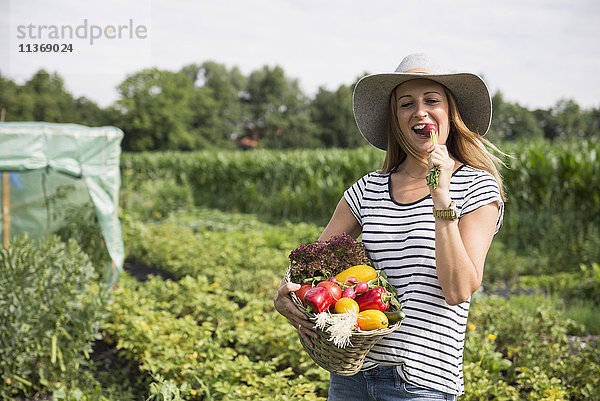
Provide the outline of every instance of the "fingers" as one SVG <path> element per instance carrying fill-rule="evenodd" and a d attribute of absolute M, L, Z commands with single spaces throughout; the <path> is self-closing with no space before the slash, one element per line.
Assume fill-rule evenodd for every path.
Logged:
<path fill-rule="evenodd" d="M 301 311 L 294 303 L 289 295 L 290 293 L 299 289 L 301 285 L 294 283 L 287 283 L 281 285 L 274 298 L 274 305 L 276 310 L 282 315 L 287 318 L 290 323 L 295 327 L 302 324 L 306 327 L 313 325 L 307 318 L 304 312 Z"/>
<path fill-rule="evenodd" d="M 310 337 L 305 334 L 300 328 L 298 331 L 298 333 L 299 335 L 307 346 L 310 348 L 313 348 L 314 346 L 314 345 Z"/>
<path fill-rule="evenodd" d="M 309 347 L 313 347 L 313 343 L 310 338 L 314 339 L 318 338 L 317 332 L 313 330 L 314 323 L 308 319 L 305 313 L 300 310 L 293 302 L 289 294 L 292 292 L 296 291 L 301 287 L 300 284 L 292 283 L 286 283 L 281 285 L 276 294 L 274 300 L 275 309 L 288 320 L 288 322 L 298 330 L 298 334 Z"/>
<path fill-rule="evenodd" d="M 314 325 L 314 323 L 308 319 L 304 313 L 302 313 L 302 315 L 296 319 L 290 320 L 289 321 L 291 325 L 298 329 L 301 329 L 311 331 Z"/>
<path fill-rule="evenodd" d="M 298 328 L 298 333 L 299 335 L 306 344 L 308 347 L 312 348 L 314 345 L 312 339 L 318 339 L 318 335 L 314 330 L 310 329 L 306 326 L 300 325 Z M 312 324 L 308 327 L 312 327 Z"/>
<path fill-rule="evenodd" d="M 428 149 L 429 157 L 428 155 L 428 160 L 434 160 L 440 162 L 444 160 L 451 159 L 448 152 L 447 147 L 444 145 L 434 145 Z"/>
<path fill-rule="evenodd" d="M 431 150 L 428 156 L 428 166 L 430 170 L 434 166 L 439 166 L 442 170 L 446 170 L 452 172 L 454 168 L 455 161 L 449 156 L 448 151 L 445 145 L 435 145 Z"/>
<path fill-rule="evenodd" d="M 278 290 L 278 294 L 282 296 L 286 296 L 291 292 L 297 291 L 301 286 L 300 284 L 290 282 L 290 283 L 283 284 Z"/>

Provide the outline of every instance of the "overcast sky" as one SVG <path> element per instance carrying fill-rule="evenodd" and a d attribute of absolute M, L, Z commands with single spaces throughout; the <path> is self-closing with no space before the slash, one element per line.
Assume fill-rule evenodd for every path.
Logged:
<path fill-rule="evenodd" d="M 175 71 L 188 64 L 211 60 L 231 67 L 238 66 L 245 75 L 264 66 L 281 66 L 288 77 L 298 79 L 304 92 L 311 97 L 321 86 L 334 91 L 340 84 L 351 84 L 366 72 L 391 72 L 406 54 L 425 50 L 445 62 L 454 70 L 465 70 L 483 75 L 493 93 L 499 89 L 508 100 L 530 108 L 549 108 L 562 98 L 572 98 L 584 107 L 600 107 L 600 2 L 596 0 L 429 0 L 362 1 L 348 0 L 209 0 L 51 0 L 0 0 L 0 73 L 22 84 L 39 68 L 59 73 L 65 81 L 68 90 L 76 96 L 85 96 L 106 107 L 118 98 L 116 87 L 128 74 L 151 67 Z M 25 52 L 42 43 L 72 45 L 72 52 Z"/>

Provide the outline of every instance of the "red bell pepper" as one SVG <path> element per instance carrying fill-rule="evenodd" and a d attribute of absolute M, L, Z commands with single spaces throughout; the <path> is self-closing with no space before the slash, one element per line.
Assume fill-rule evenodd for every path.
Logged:
<path fill-rule="evenodd" d="M 333 297 L 327 288 L 323 287 L 315 287 L 310 289 L 305 293 L 304 300 L 307 305 L 307 311 L 313 311 L 319 313 L 326 311 L 335 301 Z"/>
<path fill-rule="evenodd" d="M 392 297 L 383 287 L 379 286 L 374 288 L 373 288 L 356 298 L 355 301 L 359 304 L 360 311 L 372 309 L 383 311 L 387 310 L 390 306 L 389 302 Z"/>

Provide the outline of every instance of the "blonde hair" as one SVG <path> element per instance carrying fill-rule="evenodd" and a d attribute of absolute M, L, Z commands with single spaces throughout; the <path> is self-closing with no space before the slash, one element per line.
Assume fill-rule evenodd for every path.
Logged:
<path fill-rule="evenodd" d="M 488 148 L 504 156 L 508 156 L 490 142 L 478 134 L 468 129 L 461 117 L 456 103 L 450 91 L 442 85 L 448 101 L 449 108 L 450 131 L 446 144 L 449 154 L 462 163 L 488 172 L 493 175 L 499 186 L 501 197 L 505 199 L 502 177 L 498 170 L 498 166 L 505 166 L 501 159 L 490 152 Z M 406 139 L 399 126 L 397 112 L 397 100 L 396 89 L 394 89 L 390 97 L 390 110 L 388 122 L 388 144 L 385 158 L 380 173 L 388 173 L 392 171 L 404 161 L 409 154 L 426 165 L 426 160 L 422 157 L 414 146 Z"/>

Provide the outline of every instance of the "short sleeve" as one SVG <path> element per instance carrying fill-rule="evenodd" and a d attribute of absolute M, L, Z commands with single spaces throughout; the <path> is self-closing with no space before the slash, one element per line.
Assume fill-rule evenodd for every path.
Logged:
<path fill-rule="evenodd" d="M 500 194 L 499 186 L 492 174 L 482 171 L 481 174 L 476 175 L 472 181 L 467 191 L 460 213 L 460 217 L 461 217 L 487 204 L 496 202 L 499 209 L 498 219 L 496 225 L 495 234 L 499 231 L 502 225 L 504 213 L 504 203 Z"/>
<path fill-rule="evenodd" d="M 356 182 L 349 188 L 344 192 L 344 197 L 357 221 L 362 226 L 363 224 L 361 211 L 364 194 L 368 175 L 366 175 Z"/>

